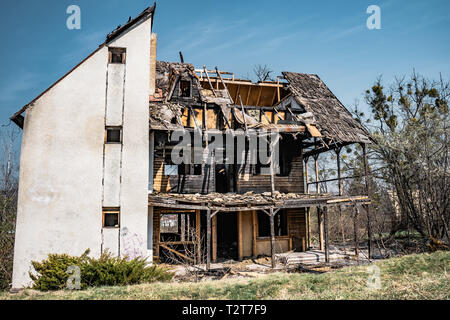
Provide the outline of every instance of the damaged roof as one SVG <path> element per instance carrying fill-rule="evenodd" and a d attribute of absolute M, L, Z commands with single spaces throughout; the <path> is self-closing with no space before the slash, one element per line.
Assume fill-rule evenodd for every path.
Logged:
<path fill-rule="evenodd" d="M 352 143 L 356 142 L 371 143 L 372 139 L 369 133 L 352 115 L 317 75 L 288 72 L 283 72 L 284 79 L 287 80 L 287 87 L 290 92 L 289 97 L 293 97 L 298 104 L 304 109 L 304 113 L 298 116 L 301 125 L 305 124 L 312 136 L 325 138 L 337 143 Z M 158 61 L 156 68 L 156 95 L 149 100 L 153 102 L 163 102 L 154 104 L 150 103 L 150 126 L 154 129 L 165 129 L 169 130 L 182 127 L 181 122 L 172 120 L 179 118 L 185 107 L 189 106 L 189 102 L 184 103 L 178 99 L 171 101 L 171 94 L 178 80 L 185 80 L 192 79 L 192 86 L 198 90 L 200 101 L 196 102 L 216 103 L 223 110 L 231 107 L 232 113 L 237 122 L 251 128 L 279 129 L 283 131 L 292 132 L 304 131 L 305 127 L 296 126 L 293 124 L 287 125 L 279 123 L 264 124 L 254 118 L 250 114 L 245 114 L 245 122 L 240 108 L 232 108 L 238 102 L 233 102 L 225 90 L 209 90 L 203 88 L 192 64 L 182 63 L 175 63 Z"/>
<path fill-rule="evenodd" d="M 289 88 L 294 95 L 297 102 L 304 107 L 307 112 L 311 112 L 314 116 L 316 125 L 323 136 L 338 142 L 354 142 L 371 143 L 372 139 L 368 131 L 357 121 L 352 116 L 352 115 L 317 75 L 311 74 L 305 74 L 290 72 L 282 72 L 289 84 Z"/>

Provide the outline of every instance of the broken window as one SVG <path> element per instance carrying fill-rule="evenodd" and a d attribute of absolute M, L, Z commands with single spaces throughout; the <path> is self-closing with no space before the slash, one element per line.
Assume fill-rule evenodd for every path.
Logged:
<path fill-rule="evenodd" d="M 296 154 L 295 142 L 293 140 L 292 136 L 285 136 L 283 140 L 280 140 L 279 153 L 279 165 L 278 176 L 289 176 L 291 172 L 292 168 L 293 161 Z"/>
<path fill-rule="evenodd" d="M 191 96 L 191 81 L 187 80 L 181 80 L 180 83 L 180 96 L 183 97 L 190 98 Z"/>
<path fill-rule="evenodd" d="M 103 211 L 103 227 L 106 228 L 119 228 L 119 221 L 120 209 L 118 208 L 104 208 Z"/>
<path fill-rule="evenodd" d="M 203 148 L 192 148 L 190 155 L 190 162 L 186 164 L 187 163 L 182 163 L 178 165 L 174 164 L 172 160 L 170 150 L 166 150 L 165 158 L 164 175 L 171 175 L 175 176 L 180 175 L 202 175 L 202 164 L 195 164 L 195 152 L 203 152 Z"/>
<path fill-rule="evenodd" d="M 121 143 L 122 141 L 122 128 L 120 127 L 107 127 L 106 130 L 106 143 Z"/>
<path fill-rule="evenodd" d="M 178 215 L 174 214 L 161 214 L 160 223 L 160 232 L 163 233 L 178 233 Z"/>
<path fill-rule="evenodd" d="M 288 236 L 287 219 L 287 214 L 286 210 L 281 210 L 274 216 L 274 226 L 275 236 Z M 270 217 L 266 213 L 258 211 L 257 215 L 258 221 L 258 237 L 271 237 L 270 222 Z"/>
<path fill-rule="evenodd" d="M 116 64 L 125 64 L 126 50 L 125 48 L 109 48 L 109 63 Z"/>

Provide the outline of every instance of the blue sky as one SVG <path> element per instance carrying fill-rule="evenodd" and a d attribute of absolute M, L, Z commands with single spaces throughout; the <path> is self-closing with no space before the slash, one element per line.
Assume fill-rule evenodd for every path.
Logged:
<path fill-rule="evenodd" d="M 241 1 L 187 1 L 164 0 L 158 2 L 154 24 L 154 32 L 158 33 L 158 60 L 179 61 L 178 51 L 183 51 L 185 61 L 200 67 L 206 64 L 210 69 L 217 65 L 220 69 L 234 72 L 238 76 L 251 74 L 254 64 L 266 64 L 278 74 L 282 71 L 291 71 L 318 74 L 346 106 L 352 106 L 356 98 L 362 102 L 364 93 L 380 74 L 388 82 L 396 75 L 408 75 L 413 69 L 428 77 L 438 77 L 440 71 L 447 80 L 450 75 L 450 1 L 443 0 L 419 1 L 372 0 L 368 1 Z M 141 0 L 126 1 L 122 0 L 52 0 L 1 0 L 0 5 L 0 28 L 2 36 L 2 47 L 0 51 L 0 125 L 8 124 L 8 118 L 69 70 L 103 42 L 107 34 L 120 24 L 124 24 L 129 16 L 135 16 L 154 2 Z M 81 7 L 81 30 L 67 30 L 66 25 L 66 9 L 71 3 Z M 366 10 L 369 5 L 378 5 L 381 9 L 381 30 L 368 30 L 366 26 L 367 15 Z"/>

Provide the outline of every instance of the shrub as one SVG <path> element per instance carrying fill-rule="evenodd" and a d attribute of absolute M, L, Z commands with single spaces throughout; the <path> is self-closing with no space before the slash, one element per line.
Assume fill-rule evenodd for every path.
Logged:
<path fill-rule="evenodd" d="M 32 261 L 32 264 L 37 274 L 30 273 L 30 276 L 34 283 L 33 288 L 41 291 L 60 290 L 67 288 L 67 280 L 71 275 L 67 271 L 70 266 L 76 266 L 80 268 L 80 284 L 82 290 L 88 287 L 111 286 L 119 286 L 143 283 L 148 283 L 156 281 L 167 281 L 172 279 L 173 275 L 165 269 L 156 265 L 148 266 L 145 258 L 137 258 L 130 260 L 126 257 L 115 257 L 110 252 L 102 253 L 98 259 L 89 257 L 89 250 L 78 257 L 70 256 L 66 254 L 49 254 L 47 259 L 41 262 Z"/>

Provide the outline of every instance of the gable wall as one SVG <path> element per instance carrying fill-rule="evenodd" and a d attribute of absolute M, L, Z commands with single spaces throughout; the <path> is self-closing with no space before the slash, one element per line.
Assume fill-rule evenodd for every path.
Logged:
<path fill-rule="evenodd" d="M 108 233 L 108 238 L 117 237 L 121 255 L 147 255 L 148 179 L 148 145 L 149 141 L 148 106 L 150 75 L 150 45 L 151 23 L 150 19 L 115 40 L 109 45 L 127 48 L 127 62 L 124 69 L 112 74 L 108 64 L 108 47 L 102 47 L 37 100 L 26 112 L 22 139 L 21 162 L 13 277 L 13 288 L 20 288 L 30 284 L 28 273 L 31 268 L 30 261 L 46 259 L 48 253 L 67 253 L 71 255 L 79 255 L 89 248 L 92 256 L 98 256 L 103 248 L 102 206 L 120 204 L 121 229 L 114 234 Z M 123 124 L 123 143 L 120 149 L 110 153 L 104 148 L 105 118 L 113 125 Z M 110 109 L 107 108 L 107 92 L 112 93 Z M 121 71 L 126 79 L 120 88 Z M 107 91 L 107 79 L 112 87 Z M 123 92 L 123 102 L 117 99 Z M 114 75 L 117 80 L 111 80 Z"/>

